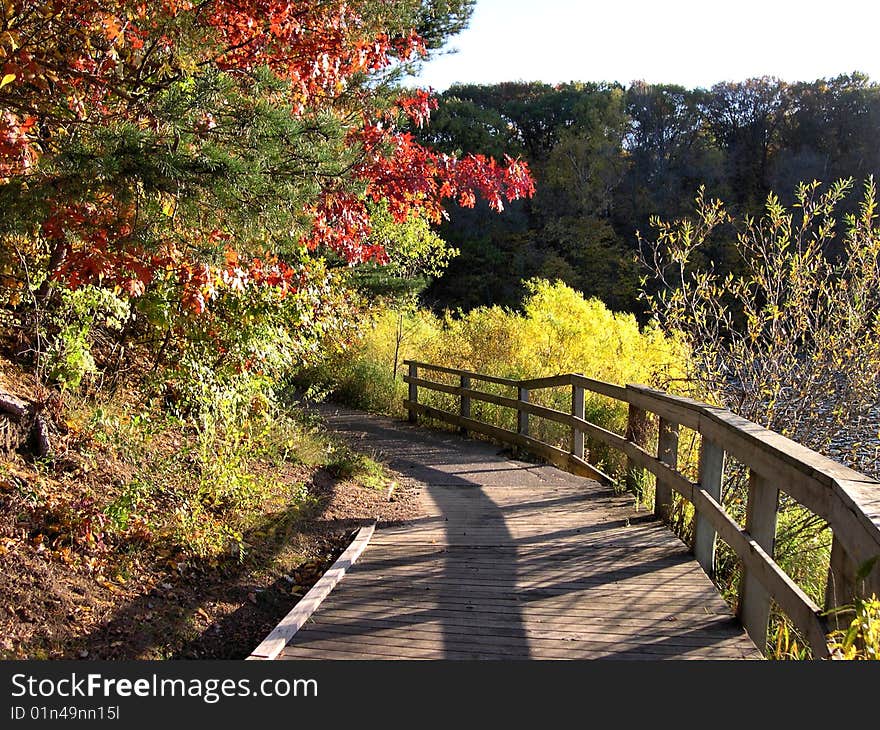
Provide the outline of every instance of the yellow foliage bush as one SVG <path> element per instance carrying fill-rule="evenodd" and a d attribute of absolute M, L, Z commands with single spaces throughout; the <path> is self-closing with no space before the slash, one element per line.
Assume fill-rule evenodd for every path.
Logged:
<path fill-rule="evenodd" d="M 684 376 L 684 346 L 666 337 L 653 325 L 640 329 L 633 314 L 611 312 L 599 299 L 585 299 L 581 293 L 560 282 L 534 280 L 528 283 L 529 295 L 524 302 L 522 314 L 495 307 L 477 309 L 460 318 L 446 316 L 432 353 L 443 364 L 512 377 L 532 377 L 567 372 L 580 372 L 589 377 L 616 383 L 639 382 L 650 383 L 664 388 Z"/>
<path fill-rule="evenodd" d="M 640 328 L 634 315 L 611 312 L 599 299 L 585 299 L 581 293 L 561 283 L 535 279 L 527 284 L 529 292 L 520 313 L 496 306 L 478 308 L 466 313 L 447 313 L 441 318 L 425 310 L 381 308 L 374 312 L 371 325 L 363 329 L 357 342 L 347 352 L 310 374 L 310 379 L 352 405 L 400 415 L 406 390 L 402 380 L 404 360 L 410 359 L 517 379 L 573 372 L 617 384 L 642 383 L 673 391 L 685 376 L 687 350 L 680 340 L 668 338 L 654 325 Z M 598 395 L 586 396 L 586 417 L 598 425 L 620 431 L 625 427 L 626 406 Z M 513 410 L 474 401 L 472 406 L 474 417 L 507 428 L 514 428 L 515 416 Z M 531 427 L 534 436 L 553 443 L 566 444 L 569 437 L 566 427 L 533 417 Z M 570 388 L 535 391 L 533 401 L 567 412 L 571 405 Z M 453 396 L 421 390 L 420 401 L 453 411 L 458 407 Z M 503 386 L 473 383 L 477 387 L 508 395 Z M 445 380 L 436 372 L 427 377 Z"/>

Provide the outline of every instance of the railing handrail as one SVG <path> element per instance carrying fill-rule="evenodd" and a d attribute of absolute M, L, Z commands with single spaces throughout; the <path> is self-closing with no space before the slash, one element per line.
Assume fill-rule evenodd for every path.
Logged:
<path fill-rule="evenodd" d="M 693 425 L 680 420 L 680 424 L 698 431 L 701 435 L 718 438 L 719 430 L 732 434 L 740 441 L 732 443 L 728 451 L 740 461 L 767 478 L 786 478 L 786 471 L 791 470 L 814 482 L 816 486 L 831 489 L 831 494 L 847 508 L 847 513 L 836 513 L 825 491 L 818 500 L 815 493 L 791 494 L 788 489 L 781 490 L 831 524 L 854 515 L 860 528 L 846 538 L 845 542 L 856 548 L 855 535 L 866 538 L 864 549 L 880 548 L 880 483 L 785 436 L 746 419 L 724 408 L 669 394 L 642 385 L 629 385 L 628 390 L 651 399 L 661 400 L 702 417 Z M 768 456 L 766 460 L 754 459 L 749 464 L 742 452 L 747 445 L 757 448 Z M 635 405 L 644 405 L 646 410 L 657 411 L 648 405 L 648 401 L 635 396 Z M 867 491 L 872 488 L 876 490 L 872 496 Z"/>
<path fill-rule="evenodd" d="M 627 483 L 634 484 L 636 471 L 645 469 L 657 479 L 655 513 L 664 518 L 674 490 L 695 505 L 695 555 L 708 574 L 713 573 L 715 536 L 723 538 L 742 560 L 745 572 L 739 604 L 740 617 L 756 644 L 764 646 L 772 598 L 808 639 L 816 656 L 828 656 L 824 613 L 773 560 L 779 492 L 783 492 L 826 521 L 834 536 L 825 602 L 826 610 L 845 604 L 858 594 L 860 581 L 866 592 L 880 592 L 880 565 L 863 577 L 860 568 L 880 556 L 880 483 L 773 431 L 740 417 L 727 409 L 639 385 L 618 386 L 574 373 L 527 379 L 503 378 L 466 370 L 405 359 L 410 372 L 403 378 L 409 385 L 409 397 L 405 402 L 412 421 L 419 413 L 526 448 L 571 471 L 608 482 L 610 478 L 584 459 L 583 441 L 585 434 L 627 455 Z M 721 483 L 727 453 L 750 470 L 746 525 L 743 529 L 721 507 Z M 586 421 L 583 411 L 583 392 L 587 391 L 615 399 L 629 406 L 627 433 L 623 436 Z M 679 426 L 694 430 L 702 436 L 699 481 L 693 483 L 676 470 Z M 551 420 L 572 428 L 571 453 L 528 436 L 528 415 Z M 470 418 L 470 400 L 481 400 L 517 411 L 517 433 Z M 572 413 L 568 413 L 529 402 L 529 391 L 566 386 L 572 389 Z M 418 403 L 419 387 L 460 396 L 459 414 Z M 517 388 L 517 398 L 488 393 L 470 387 L 473 380 Z M 647 414 L 659 417 L 657 456 L 647 446 Z M 458 387 L 419 377 L 419 369 L 460 377 Z"/>

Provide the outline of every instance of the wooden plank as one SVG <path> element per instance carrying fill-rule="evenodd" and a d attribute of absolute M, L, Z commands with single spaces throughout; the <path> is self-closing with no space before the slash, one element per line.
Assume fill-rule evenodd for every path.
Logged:
<path fill-rule="evenodd" d="M 540 585 L 515 589 L 508 585 L 482 583 L 473 579 L 469 581 L 462 576 L 454 576 L 445 580 L 435 577 L 428 583 L 416 583 L 410 591 L 397 592 L 377 580 L 359 579 L 359 586 L 347 590 L 346 596 L 359 596 L 364 600 L 378 600 L 392 596 L 401 601 L 407 601 L 415 594 L 427 593 L 438 596 L 437 601 L 454 598 L 478 600 L 483 603 L 500 599 L 535 602 L 545 599 L 566 598 L 573 600 L 601 601 L 613 605 L 627 605 L 633 608 L 639 607 L 673 605 L 676 600 L 714 600 L 705 585 L 689 585 L 687 581 L 680 581 L 671 586 L 656 583 L 645 586 L 629 586 L 595 582 L 591 584 Z M 649 590 L 653 595 L 644 595 Z"/>
<path fill-rule="evenodd" d="M 413 364 L 422 369 L 458 376 L 462 375 L 466 375 L 470 377 L 474 380 L 504 385 L 512 387 L 517 387 L 519 381 L 514 379 L 492 376 L 467 370 L 435 365 L 418 361 L 405 360 L 405 364 Z"/>
<path fill-rule="evenodd" d="M 642 448 L 646 445 L 648 437 L 648 428 L 647 411 L 631 403 L 628 407 L 628 416 L 625 436 L 626 440 Z M 628 458 L 626 468 L 626 490 L 641 496 L 643 489 L 642 481 L 644 473 L 637 461 Z"/>
<path fill-rule="evenodd" d="M 518 381 L 518 386 L 526 389 L 533 390 L 555 387 L 570 386 L 572 377 L 570 373 L 552 376 L 527 379 Z"/>
<path fill-rule="evenodd" d="M 460 375 L 460 386 L 461 390 L 460 399 L 460 416 L 465 419 L 471 419 L 471 398 L 464 392 L 470 389 L 470 377 L 467 375 Z M 462 435 L 467 435 L 467 429 L 461 426 L 459 430 Z"/>
<path fill-rule="evenodd" d="M 694 400 L 670 395 L 642 385 L 628 384 L 626 389 L 628 398 L 630 403 L 646 411 L 654 413 L 667 420 L 695 430 L 699 429 L 700 417 L 705 411 L 707 405 Z"/>
<path fill-rule="evenodd" d="M 270 660 L 275 658 L 284 648 L 311 616 L 355 563 L 366 547 L 375 530 L 376 522 L 371 525 L 361 528 L 350 545 L 328 570 L 252 652 L 247 660 Z"/>
<path fill-rule="evenodd" d="M 586 573 L 592 571 L 603 572 L 607 569 L 641 571 L 641 565 L 632 563 L 632 552 L 627 545 L 618 547 L 602 545 L 580 547 L 580 542 L 570 545 L 554 545 L 553 550 L 548 550 L 546 544 L 525 545 L 523 549 L 516 547 L 450 547 L 434 544 L 421 544 L 400 540 L 383 541 L 382 537 L 386 530 L 382 529 L 373 539 L 373 544 L 381 546 L 381 557 L 377 556 L 370 561 L 371 570 L 393 569 L 397 566 L 417 566 L 441 563 L 448 565 L 473 565 L 496 569 L 499 561 L 515 560 L 519 570 L 541 570 L 570 567 Z M 670 565 L 690 572 L 694 570 L 694 563 L 681 542 L 655 541 L 640 549 L 640 554 L 661 570 Z M 671 552 L 671 546 L 682 549 Z"/>
<path fill-rule="evenodd" d="M 641 565 L 632 563 L 632 552 L 628 546 L 610 547 L 595 545 L 581 550 L 577 542 L 570 545 L 556 545 L 549 551 L 546 545 L 539 545 L 540 549 L 532 552 L 492 547 L 449 547 L 441 545 L 415 544 L 407 540 L 381 541 L 382 530 L 372 543 L 381 547 L 381 557 L 373 557 L 370 570 L 392 569 L 399 565 L 428 566 L 441 562 L 448 565 L 485 566 L 490 569 L 496 568 L 499 561 L 515 561 L 520 570 L 527 572 L 534 570 L 575 569 L 580 573 L 603 572 L 608 569 L 642 571 Z M 695 567 L 692 556 L 684 552 L 683 543 L 664 541 L 652 542 L 640 550 L 640 555 L 660 569 L 680 566 L 682 570 L 693 571 Z"/>
<path fill-rule="evenodd" d="M 492 612 L 467 610 L 463 608 L 416 605 L 398 606 L 386 604 L 382 606 L 354 607 L 324 605 L 316 620 L 321 623 L 328 621 L 359 623 L 382 621 L 411 625 L 420 622 L 443 622 L 450 626 L 462 625 L 491 630 L 522 625 L 524 619 L 528 629 L 545 634 L 565 635 L 570 632 L 576 633 L 583 630 L 588 632 L 609 629 L 613 633 L 646 634 L 661 633 L 666 635 L 674 631 L 729 638 L 740 626 L 730 614 L 715 614 L 714 618 L 702 612 L 683 613 L 672 615 L 668 612 L 654 613 L 653 618 L 640 612 L 638 616 L 628 615 L 610 616 L 602 612 L 591 614 L 570 615 L 564 612 L 540 613 L 526 610 L 519 612 L 497 611 Z"/>
<path fill-rule="evenodd" d="M 495 404 L 514 409 L 524 413 L 533 415 L 567 425 L 571 425 L 571 415 L 560 411 L 526 401 L 496 395 L 477 391 L 470 391 L 466 394 L 474 399 Z M 524 392 L 529 393 L 526 389 Z"/>
<path fill-rule="evenodd" d="M 337 603 L 334 596 L 334 601 L 327 604 L 310 619 L 309 627 L 319 622 L 326 625 L 348 623 L 368 624 L 373 621 L 412 625 L 444 622 L 450 626 L 464 626 L 502 634 L 514 627 L 525 632 L 532 630 L 546 635 L 597 634 L 605 633 L 636 636 L 642 633 L 662 633 L 670 637 L 679 633 L 715 635 L 755 647 L 730 611 L 701 612 L 693 610 L 679 614 L 672 611 L 663 612 L 646 606 L 640 610 L 638 617 L 620 610 L 608 612 L 596 611 L 570 614 L 564 609 L 554 612 L 548 606 L 542 610 L 534 610 L 527 604 L 517 607 L 486 603 L 476 604 L 444 604 L 387 602 L 382 606 L 364 606 L 350 602 Z"/>
<path fill-rule="evenodd" d="M 385 606 L 398 607 L 402 610 L 432 610 L 440 608 L 477 615 L 500 613 L 509 616 L 519 616 L 519 621 L 534 616 L 552 620 L 564 616 L 574 619 L 600 616 L 611 620 L 632 615 L 635 608 L 639 616 L 668 620 L 672 617 L 682 616 L 712 620 L 722 617 L 732 618 L 731 611 L 710 585 L 706 589 L 705 600 L 682 600 L 675 604 L 660 605 L 648 603 L 637 604 L 630 601 L 604 602 L 585 601 L 580 598 L 549 597 L 533 603 L 509 597 L 475 600 L 457 595 L 444 596 L 442 606 L 430 592 L 423 592 L 418 596 L 408 596 L 404 599 L 381 594 Z M 359 606 L 375 605 L 377 592 L 354 592 L 347 586 L 345 593 L 334 597 L 334 609 L 339 603 Z"/>
<path fill-rule="evenodd" d="M 425 532 L 411 537 L 406 535 L 406 542 L 414 547 L 433 545 L 443 545 L 452 549 L 469 546 L 491 548 L 506 544 L 513 540 L 523 543 L 541 543 L 551 539 L 562 547 L 570 547 L 581 545 L 586 549 L 625 548 L 635 551 L 640 551 L 648 548 L 657 543 L 655 534 L 645 532 L 634 538 L 625 538 L 622 533 L 618 533 L 617 538 L 608 540 L 600 539 L 587 540 L 594 530 L 590 528 L 578 529 L 564 528 L 554 535 L 545 530 L 528 532 L 518 531 L 513 534 L 508 534 L 505 539 L 499 539 L 497 532 L 488 536 L 484 533 L 459 528 L 453 533 L 445 535 L 438 532 Z M 395 532 L 392 537 L 399 537 L 405 533 Z"/>
<path fill-rule="evenodd" d="M 629 441 L 620 435 L 598 426 L 588 421 L 572 417 L 573 424 L 591 437 L 603 443 L 626 453 L 627 448 L 632 445 Z"/>
<path fill-rule="evenodd" d="M 872 480 L 864 479 L 860 481 L 838 477 L 833 488 L 836 494 L 839 489 L 838 510 L 846 515 L 846 523 L 835 515 L 834 529 L 841 533 L 840 538 L 848 553 L 859 557 L 857 567 L 863 567 L 868 560 L 875 560 L 873 567 L 859 582 L 860 594 L 868 598 L 871 594 L 880 595 L 880 545 L 873 530 L 880 525 L 880 485 Z M 854 519 L 858 520 L 864 528 L 864 533 L 854 534 L 858 531 L 854 528 L 848 531 L 846 524 Z"/>
<path fill-rule="evenodd" d="M 658 440 L 658 459 L 672 469 L 677 469 L 679 434 L 678 425 L 661 417 L 659 421 Z M 671 485 L 660 479 L 656 479 L 654 512 L 657 517 L 664 521 L 668 520 L 673 503 Z"/>
<path fill-rule="evenodd" d="M 412 403 L 418 403 L 418 386 L 416 382 L 418 378 L 418 364 L 410 362 L 408 365 L 408 376 L 409 380 L 408 391 L 408 401 Z M 410 423 L 416 423 L 417 419 L 417 413 L 412 409 L 408 409 L 408 419 Z"/>
<path fill-rule="evenodd" d="M 467 564 L 472 562 L 493 565 L 500 560 L 516 560 L 519 565 L 527 567 L 547 564 L 564 566 L 574 564 L 589 569 L 601 569 L 603 565 L 639 567 L 631 562 L 630 544 L 641 541 L 636 540 L 617 545 L 600 541 L 584 545 L 580 538 L 569 544 L 558 544 L 554 539 L 552 549 L 548 549 L 547 541 L 486 547 L 480 546 L 448 546 L 440 544 L 422 544 L 401 537 L 402 533 L 391 534 L 388 527 L 384 527 L 373 537 L 373 545 L 381 545 L 381 557 L 373 558 L 371 565 L 419 564 L 440 561 Z M 672 564 L 685 565 L 692 570 L 695 565 L 684 544 L 668 532 L 653 531 L 645 533 L 650 538 L 640 550 L 647 560 Z M 601 523 L 606 519 L 600 515 L 597 519 Z M 456 516 L 450 515 L 450 521 L 455 520 Z"/>
<path fill-rule="evenodd" d="M 564 374 L 520 380 L 493 376 L 466 370 L 434 365 L 427 363 L 406 360 L 406 364 L 412 363 L 424 370 L 429 370 L 446 374 L 460 376 L 464 375 L 476 380 L 515 387 L 523 387 L 533 390 L 554 387 L 567 386 L 571 384 L 572 374 Z"/>
<path fill-rule="evenodd" d="M 725 456 L 724 450 L 704 437 L 701 444 L 699 463 L 699 482 L 700 488 L 712 497 L 716 502 L 720 503 L 724 470 Z M 693 546 L 694 555 L 709 577 L 714 577 L 714 565 L 716 532 L 711 521 L 698 510 L 695 515 L 694 541 Z"/>
<path fill-rule="evenodd" d="M 712 633 L 695 631 L 679 635 L 666 626 L 665 630 L 641 631 L 637 634 L 626 630 L 617 632 L 606 629 L 592 631 L 573 629 L 562 631 L 508 625 L 503 627 L 496 624 L 474 621 L 472 617 L 462 616 L 458 624 L 445 619 L 417 622 L 402 620 L 374 619 L 367 621 L 334 621 L 323 618 L 313 622 L 311 637 L 317 634 L 346 636 L 368 634 L 382 643 L 397 643 L 402 640 L 409 645 L 440 640 L 466 641 L 475 646 L 511 647 L 521 645 L 524 637 L 530 648 L 543 647 L 549 649 L 559 646 L 561 642 L 585 643 L 595 647 L 627 645 L 651 646 L 662 643 L 664 649 L 703 648 L 710 644 L 737 644 L 730 631 Z"/>
<path fill-rule="evenodd" d="M 283 654 L 278 659 L 311 660 L 317 659 L 352 660 L 384 660 L 388 661 L 399 660 L 419 661 L 432 660 L 467 661 L 483 661 L 502 660 L 506 657 L 470 651 L 422 650 L 405 657 L 391 649 L 375 652 L 371 650 L 359 651 L 350 647 L 323 646 L 317 650 L 307 647 L 299 649 L 297 654 L 290 656 Z M 631 651 L 617 654 L 603 652 L 584 653 L 573 657 L 545 656 L 538 652 L 529 657 L 519 657 L 523 659 L 570 659 L 587 660 L 609 658 L 625 661 L 697 660 L 712 658 L 694 653 L 680 656 L 644 654 Z"/>
<path fill-rule="evenodd" d="M 510 595 L 540 589 L 569 588 L 573 590 L 590 589 L 598 595 L 605 588 L 627 592 L 637 592 L 651 586 L 662 592 L 668 589 L 675 593 L 679 586 L 686 591 L 697 585 L 707 598 L 720 598 L 690 555 L 687 569 L 676 569 L 668 564 L 664 567 L 659 561 L 641 557 L 642 548 L 635 548 L 629 552 L 639 554 L 636 572 L 626 572 L 625 562 L 617 561 L 603 570 L 599 561 L 581 571 L 576 560 L 561 570 L 545 564 L 537 564 L 522 573 L 505 573 L 501 579 L 494 577 L 500 564 L 510 566 L 512 570 L 519 564 L 516 558 L 498 558 L 494 566 L 489 563 L 478 564 L 474 567 L 445 563 L 442 569 L 435 563 L 416 563 L 410 568 L 391 567 L 384 565 L 379 569 L 359 573 L 357 585 L 347 585 L 345 590 L 368 589 L 372 592 L 387 589 L 381 582 L 394 577 L 414 581 L 412 591 L 420 592 L 432 584 L 441 585 L 449 582 L 482 587 L 493 593 L 506 590 Z M 644 572 L 653 577 L 642 577 L 638 571 Z M 400 587 L 400 596 L 408 591 Z"/>
<path fill-rule="evenodd" d="M 850 470 L 792 441 L 728 412 L 716 418 L 706 418 L 702 430 L 707 434 L 725 438 L 730 454 L 766 478 L 774 481 L 779 489 L 788 494 L 813 513 L 825 519 L 850 554 L 864 556 L 863 561 L 880 553 L 880 518 L 869 513 L 869 502 L 862 489 L 866 487 L 875 494 L 880 493 L 880 485 L 864 476 L 860 482 L 839 478 Z M 804 461 L 794 461 L 796 456 L 803 457 Z"/>
<path fill-rule="evenodd" d="M 356 643 L 359 650 L 374 648 L 377 653 L 387 652 L 414 659 L 429 650 L 448 652 L 468 652 L 483 656 L 490 655 L 499 658 L 563 658 L 572 659 L 613 655 L 621 651 L 636 650 L 650 656 L 662 655 L 679 656 L 682 652 L 682 648 L 658 642 L 636 640 L 595 643 L 588 643 L 579 647 L 575 642 L 554 642 L 551 647 L 532 645 L 523 641 L 513 642 L 495 642 L 483 643 L 472 637 L 439 636 L 415 639 L 392 635 L 379 637 L 370 634 L 357 636 Z M 352 637 L 348 634 L 318 627 L 310 627 L 306 645 L 317 647 L 336 647 L 350 652 Z M 741 647 L 717 645 L 694 647 L 691 651 L 719 658 L 739 658 L 748 657 L 750 652 Z M 296 645 L 284 652 L 290 658 L 296 658 Z"/>
<path fill-rule="evenodd" d="M 518 387 L 518 399 L 519 403 L 517 407 L 517 432 L 523 436 L 528 436 L 529 432 L 529 413 L 521 406 L 528 404 L 529 400 L 529 389 L 522 387 Z"/>
<path fill-rule="evenodd" d="M 456 395 L 462 395 L 462 387 L 437 382 L 423 378 L 413 377 L 406 375 L 402 380 L 409 385 L 411 389 L 414 386 L 424 388 L 430 390 Z"/>
<path fill-rule="evenodd" d="M 833 486 L 835 481 L 850 479 L 857 481 L 874 481 L 861 474 L 778 433 L 771 431 L 725 409 L 706 409 L 706 419 L 724 428 L 728 434 L 725 438 L 731 439 L 730 448 L 741 448 L 738 444 L 746 443 L 755 450 L 774 457 L 778 462 L 782 462 L 795 466 L 803 474 L 819 481 L 825 486 Z"/>
<path fill-rule="evenodd" d="M 585 405 L 584 390 L 583 386 L 575 383 L 571 385 L 572 393 L 572 416 L 581 420 L 585 420 Z M 572 422 L 572 454 L 579 459 L 584 459 L 584 432 L 578 428 L 576 424 Z"/>
<path fill-rule="evenodd" d="M 591 392 L 624 402 L 629 402 L 629 394 L 625 387 L 601 381 L 586 377 L 581 374 L 571 374 L 571 380 L 572 384 L 578 385 Z"/>
<path fill-rule="evenodd" d="M 747 510 L 745 530 L 752 538 L 771 558 L 774 553 L 779 492 L 774 486 L 763 477 L 752 471 L 749 480 Z M 749 635 L 757 646 L 762 649 L 766 646 L 771 604 L 771 596 L 749 568 L 745 565 L 739 600 L 739 616 Z"/>
<path fill-rule="evenodd" d="M 415 640 L 431 640 L 438 636 L 472 640 L 473 644 L 502 645 L 512 639 L 527 639 L 530 646 L 551 648 L 563 642 L 580 642 L 598 646 L 606 644 L 663 642 L 667 647 L 700 648 L 714 643 L 737 646 L 754 652 L 754 647 L 737 639 L 730 626 L 715 631 L 678 627 L 670 628 L 669 623 L 640 628 L 607 626 L 583 627 L 574 625 L 562 630 L 556 626 L 543 626 L 536 624 L 521 626 L 513 622 L 502 623 L 482 620 L 478 617 L 462 613 L 457 615 L 430 618 L 420 615 L 361 620 L 356 616 L 323 616 L 312 624 L 317 629 L 339 634 L 368 633 L 385 638 L 411 638 Z"/>
<path fill-rule="evenodd" d="M 693 573 L 668 573 L 658 570 L 652 570 L 644 574 L 621 575 L 612 570 L 615 576 L 613 580 L 602 574 L 582 576 L 570 573 L 560 575 L 545 571 L 530 578 L 506 574 L 500 578 L 490 572 L 481 573 L 444 566 L 431 569 L 420 566 L 411 570 L 382 571 L 378 574 L 359 574 L 358 587 L 372 590 L 388 588 L 384 582 L 390 574 L 404 577 L 412 584 L 405 587 L 395 587 L 401 596 L 409 592 L 430 589 L 434 586 L 454 588 L 466 587 L 465 595 L 474 587 L 473 595 L 505 593 L 512 595 L 524 594 L 549 596 L 582 590 L 588 590 L 597 595 L 608 589 L 618 595 L 634 594 L 640 595 L 649 587 L 655 595 L 645 597 L 652 601 L 656 594 L 669 592 L 672 596 L 681 591 L 698 591 L 707 596 L 707 585 Z M 669 584 L 672 578 L 680 579 L 680 584 Z"/>
<path fill-rule="evenodd" d="M 568 456 L 560 467 L 574 474 L 587 477 L 595 480 L 604 485 L 612 486 L 616 486 L 616 481 L 610 476 L 606 474 L 590 463 L 572 454 Z"/>
<path fill-rule="evenodd" d="M 505 658 L 494 655 L 468 651 L 446 651 L 442 649 L 418 651 L 408 656 L 403 656 L 392 649 L 379 650 L 374 652 L 370 649 L 359 651 L 355 648 L 340 646 L 334 647 L 322 646 L 318 651 L 308 647 L 296 647 L 294 655 L 281 654 L 278 659 L 311 660 L 335 659 L 341 660 L 496 660 Z M 538 660 L 543 659 L 577 659 L 581 660 L 610 658 L 616 661 L 704 660 L 718 658 L 711 653 L 699 650 L 677 655 L 661 655 L 641 653 L 637 651 L 609 652 L 591 652 L 583 651 L 579 655 L 560 657 L 537 649 L 529 658 Z M 753 659 L 757 657 L 737 655 L 723 658 L 734 659 Z"/>
<path fill-rule="evenodd" d="M 387 589 L 381 581 L 394 577 L 413 581 L 412 591 L 419 592 L 432 585 L 457 584 L 482 588 L 491 593 L 506 592 L 510 595 L 537 590 L 554 591 L 567 588 L 572 590 L 589 589 L 599 592 L 607 588 L 624 592 L 638 592 L 647 587 L 655 587 L 660 591 L 667 590 L 666 583 L 680 581 L 682 588 L 688 590 L 697 585 L 708 598 L 716 595 L 692 559 L 687 570 L 656 569 L 657 577 L 646 578 L 638 572 L 624 573 L 622 562 L 603 571 L 597 568 L 582 576 L 577 563 L 555 572 L 552 567 L 540 565 L 526 574 L 505 573 L 501 578 L 497 577 L 498 565 L 509 565 L 513 569 L 518 563 L 514 560 L 499 560 L 495 565 L 483 564 L 475 569 L 446 564 L 442 567 L 420 564 L 408 569 L 383 569 L 359 574 L 357 586 L 347 586 L 346 590 L 367 588 L 371 591 Z M 643 571 L 654 577 L 654 565 L 646 559 L 651 571 Z M 400 587 L 400 595 L 406 594 L 408 589 Z M 547 596 L 555 595 L 548 591 Z M 670 590 L 675 591 L 674 584 Z"/>
<path fill-rule="evenodd" d="M 473 399 L 491 403 L 509 408 L 567 425 L 571 425 L 571 415 L 557 410 L 518 399 L 504 397 L 493 394 L 471 390 L 464 393 Z"/>
<path fill-rule="evenodd" d="M 414 383 L 420 387 L 483 402 L 491 403 L 500 406 L 518 410 L 567 425 L 571 425 L 571 414 L 560 411 L 526 401 L 467 388 L 445 384 L 419 378 L 412 381 L 408 376 L 404 376 L 403 381 L 412 385 Z"/>
<path fill-rule="evenodd" d="M 517 658 L 524 659 L 541 657 L 567 659 L 582 658 L 585 654 L 591 656 L 599 652 L 607 655 L 623 650 L 637 650 L 650 655 L 676 656 L 690 652 L 711 654 L 716 658 L 740 658 L 750 656 L 755 658 L 753 649 L 727 644 L 718 640 L 706 642 L 702 645 L 677 645 L 653 638 L 638 640 L 635 636 L 625 640 L 598 642 L 557 641 L 547 642 L 514 638 L 504 641 L 502 637 L 482 636 L 478 637 L 452 634 L 446 635 L 422 636 L 410 639 L 389 631 L 381 636 L 370 634 L 357 639 L 360 651 L 369 648 L 380 653 L 389 650 L 403 653 L 407 656 L 415 657 L 427 650 L 436 650 L 460 652 L 474 652 L 481 655 L 493 655 L 499 658 Z M 310 630 L 310 638 L 305 646 L 337 646 L 341 648 L 349 644 L 353 639 L 349 632 L 316 627 Z M 295 656 L 295 646 L 286 652 L 286 656 Z"/>

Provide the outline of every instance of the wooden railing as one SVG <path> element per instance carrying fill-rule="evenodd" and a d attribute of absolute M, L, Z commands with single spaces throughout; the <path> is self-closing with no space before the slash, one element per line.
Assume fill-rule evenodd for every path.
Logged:
<path fill-rule="evenodd" d="M 585 435 L 626 455 L 626 482 L 634 488 L 643 469 L 656 476 L 654 514 L 665 520 L 675 491 L 693 505 L 695 515 L 693 553 L 707 574 L 713 575 L 716 539 L 720 537 L 738 556 L 744 568 L 737 614 L 758 648 L 765 647 L 772 599 L 810 644 L 815 658 L 829 657 L 825 611 L 851 602 L 854 596 L 880 592 L 880 502 L 880 484 L 777 433 L 768 430 L 725 409 L 637 385 L 617 386 L 574 373 L 527 380 L 515 380 L 407 360 L 409 392 L 405 403 L 411 422 L 421 415 L 521 447 L 569 471 L 608 483 L 612 479 L 584 458 Z M 780 491 L 828 523 L 833 536 L 824 611 L 773 560 Z M 727 456 L 748 468 L 749 478 L 745 526 L 741 527 L 723 508 L 721 492 Z M 628 424 L 623 437 L 584 419 L 584 394 L 588 391 L 628 404 Z M 679 427 L 691 429 L 701 437 L 697 482 L 692 482 L 677 469 Z M 567 425 L 572 436 L 568 451 L 529 436 L 530 415 Z M 480 401 L 516 410 L 516 432 L 472 418 L 471 401 Z M 541 388 L 571 387 L 571 412 L 564 412 L 530 402 L 530 393 Z M 418 402 L 420 388 L 458 396 L 458 413 Z M 511 389 L 511 398 L 475 389 L 473 382 L 502 385 Z M 420 370 L 458 378 L 457 386 L 420 377 Z M 647 441 L 656 430 L 656 448 Z M 652 416 L 657 418 L 656 429 L 649 428 Z"/>

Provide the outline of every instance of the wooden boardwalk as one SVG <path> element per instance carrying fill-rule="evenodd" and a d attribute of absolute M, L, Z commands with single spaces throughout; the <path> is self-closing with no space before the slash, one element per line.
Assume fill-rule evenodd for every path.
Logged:
<path fill-rule="evenodd" d="M 425 516 L 403 526 L 380 526 L 364 553 L 308 622 L 290 641 L 278 659 L 760 659 L 758 652 L 687 548 L 648 513 L 634 510 L 632 501 L 590 480 L 573 476 L 553 467 L 512 460 L 491 445 L 343 409 L 323 409 L 329 424 L 363 450 L 381 452 L 391 465 L 419 488 Z"/>

